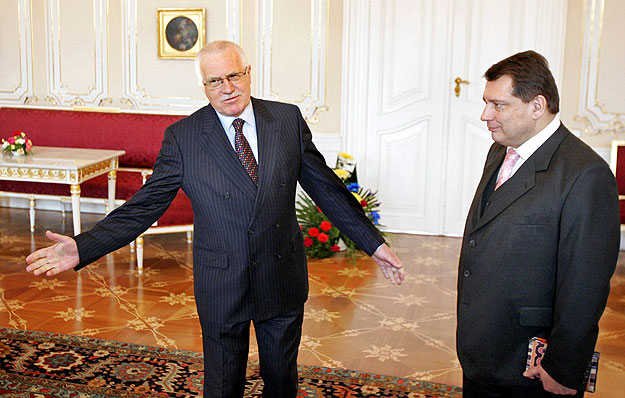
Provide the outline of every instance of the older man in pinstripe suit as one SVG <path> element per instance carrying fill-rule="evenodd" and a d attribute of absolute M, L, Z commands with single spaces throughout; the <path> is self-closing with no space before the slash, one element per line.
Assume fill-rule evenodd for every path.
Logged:
<path fill-rule="evenodd" d="M 210 104 L 166 129 L 162 147 L 151 178 L 133 198 L 111 213 L 91 230 L 72 238 L 47 231 L 47 236 L 57 244 L 38 250 L 27 258 L 29 272 L 51 276 L 71 268 L 78 270 L 102 256 L 131 242 L 163 214 L 181 187 L 193 204 L 195 236 L 193 252 L 195 297 L 202 328 L 205 372 L 204 397 L 243 397 L 249 341 L 250 321 L 254 322 L 260 357 L 260 372 L 265 385 L 263 397 L 295 397 L 297 392 L 297 353 L 301 335 L 304 306 L 308 293 L 307 267 L 301 232 L 295 215 L 295 191 L 298 182 L 337 226 L 361 247 L 380 267 L 386 278 L 399 285 L 403 279 L 402 264 L 366 216 L 353 196 L 326 165 L 323 157 L 314 146 L 310 131 L 297 106 L 250 98 L 250 67 L 241 48 L 232 42 L 219 41 L 208 44 L 196 57 L 196 67 Z"/>

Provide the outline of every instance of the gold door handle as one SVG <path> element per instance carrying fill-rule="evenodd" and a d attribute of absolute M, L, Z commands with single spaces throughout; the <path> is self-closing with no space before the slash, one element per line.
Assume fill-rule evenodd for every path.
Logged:
<path fill-rule="evenodd" d="M 470 84 L 469 81 L 463 80 L 459 77 L 458 77 L 454 80 L 456 84 L 454 91 L 457 98 L 458 96 L 459 98 L 461 89 L 460 88 L 460 84 Z"/>

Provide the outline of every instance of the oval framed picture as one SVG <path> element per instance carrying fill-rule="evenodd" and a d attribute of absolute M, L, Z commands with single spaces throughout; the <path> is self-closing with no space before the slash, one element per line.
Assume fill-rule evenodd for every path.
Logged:
<path fill-rule="evenodd" d="M 204 45 L 205 41 L 205 9 L 201 8 L 192 9 L 172 8 L 157 8 L 158 34 L 158 57 L 164 59 L 193 59 Z"/>

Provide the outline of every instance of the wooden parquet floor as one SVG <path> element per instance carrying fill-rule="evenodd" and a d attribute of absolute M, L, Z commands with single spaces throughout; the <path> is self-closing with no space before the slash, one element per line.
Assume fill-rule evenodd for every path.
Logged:
<path fill-rule="evenodd" d="M 369 257 L 359 255 L 354 261 L 341 253 L 329 259 L 309 261 L 310 293 L 306 307 L 303 336 L 298 363 L 306 365 L 345 368 L 456 385 L 461 385 L 461 370 L 454 350 L 456 278 L 460 239 L 456 238 L 393 234 L 390 241 L 404 263 L 407 275 L 405 283 L 399 287 L 388 284 Z M 145 240 L 145 272 L 141 275 L 137 274 L 134 254 L 126 247 L 99 260 L 80 272 L 67 272 L 51 278 L 35 277 L 25 272 L 25 258 L 32 250 L 48 245 L 44 229 L 71 235 L 71 216 L 64 219 L 59 212 L 37 211 L 36 233 L 28 232 L 28 210 L 0 208 L 0 325 L 20 329 L 54 332 L 141 344 L 196 351 L 201 351 L 201 334 L 193 298 L 191 245 L 187 245 L 185 234 L 148 236 Z M 625 253 L 621 252 L 608 305 L 600 324 L 601 331 L 597 348 L 601 355 L 596 398 L 625 398 Z M 83 214 L 83 228 L 89 228 L 102 216 Z M 252 335 L 250 359 L 257 360 L 257 349 Z"/>

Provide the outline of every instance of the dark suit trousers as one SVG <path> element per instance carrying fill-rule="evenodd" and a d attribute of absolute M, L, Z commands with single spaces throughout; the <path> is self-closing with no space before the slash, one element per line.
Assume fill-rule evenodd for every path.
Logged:
<path fill-rule="evenodd" d="M 584 394 L 584 391 L 579 391 L 575 396 L 567 395 L 558 395 L 549 393 L 542 388 L 542 383 L 536 386 L 526 387 L 518 387 L 500 386 L 486 385 L 472 381 L 463 375 L 463 398 L 553 398 L 558 397 L 562 398 L 566 397 L 575 398 L 583 398 Z"/>
<path fill-rule="evenodd" d="M 298 388 L 297 357 L 301 337 L 304 305 L 281 316 L 262 321 L 254 321 L 254 325 L 260 358 L 260 374 L 264 383 L 263 398 L 296 398 Z M 244 393 L 249 344 L 250 321 L 231 324 L 214 324 L 202 321 L 204 360 L 204 398 L 242 398 Z"/>

